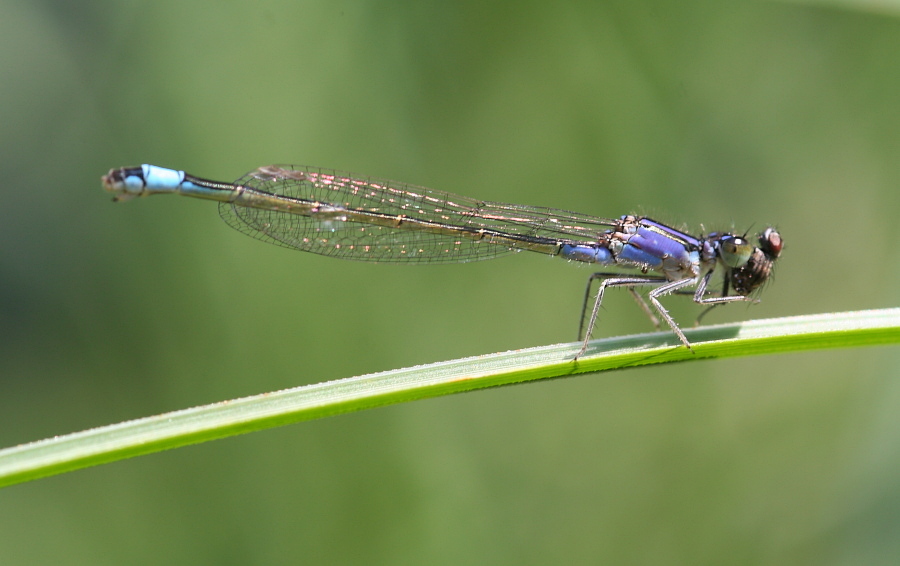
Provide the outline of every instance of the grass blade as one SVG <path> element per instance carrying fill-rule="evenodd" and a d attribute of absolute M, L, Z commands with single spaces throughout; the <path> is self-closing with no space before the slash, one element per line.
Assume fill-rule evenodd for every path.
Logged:
<path fill-rule="evenodd" d="M 135 456 L 283 425 L 375 407 L 496 386 L 650 364 L 844 347 L 900 343 L 900 308 L 769 319 L 685 330 L 694 347 L 693 354 L 681 346 L 670 331 L 593 341 L 585 356 L 573 362 L 581 343 L 560 344 L 455 360 L 331 381 L 192 408 L 74 433 L 0 450 L 0 487 Z"/>

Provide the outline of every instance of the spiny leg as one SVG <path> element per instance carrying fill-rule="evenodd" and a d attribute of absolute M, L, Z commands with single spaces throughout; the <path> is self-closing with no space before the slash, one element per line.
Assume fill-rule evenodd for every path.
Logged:
<path fill-rule="evenodd" d="M 593 273 L 589 279 L 584 301 L 579 329 L 579 340 L 581 339 L 584 326 L 584 317 L 593 280 L 601 279 L 596 300 L 589 319 L 582 346 L 575 359 L 581 356 L 587 350 L 588 344 L 597 320 L 604 293 L 607 287 L 624 286 L 632 292 L 632 296 L 637 296 L 639 304 L 643 302 L 634 290 L 636 286 L 660 285 L 666 282 L 665 278 L 652 277 L 623 277 L 619 274 L 605 273 Z M 650 312 L 651 322 L 655 318 Z M 649 312 L 647 308 L 645 312 Z"/>
<path fill-rule="evenodd" d="M 589 278 L 586 286 L 580 318 L 578 336 L 578 341 L 582 340 L 585 320 L 588 308 L 588 304 L 591 297 L 591 289 L 593 281 L 597 279 L 623 278 L 622 273 L 600 272 L 592 274 Z M 659 329 L 659 321 L 653 313 L 647 303 L 633 287 L 628 287 L 628 291 L 644 312 L 657 330 Z M 639 279 L 653 283 L 661 283 L 666 281 L 664 278 L 623 277 L 628 279 Z M 693 295 L 693 291 L 687 294 Z"/>
<path fill-rule="evenodd" d="M 729 296 L 730 289 L 729 280 L 727 276 L 724 279 L 722 290 L 719 296 L 709 297 L 704 297 L 707 291 L 708 283 L 712 275 L 711 271 L 710 273 L 703 277 L 697 288 L 693 293 L 693 299 L 695 303 L 709 306 L 701 312 L 695 321 L 695 327 L 698 326 L 703 318 L 716 307 L 727 303 L 744 301 L 749 302 L 758 302 L 758 300 L 744 295 L 737 295 Z"/>
<path fill-rule="evenodd" d="M 650 307 L 640 294 L 632 287 L 627 287 L 628 291 L 651 322 L 654 327 L 657 331 L 660 330 L 660 323 L 658 318 L 653 313 Z"/>
<path fill-rule="evenodd" d="M 648 298 L 676 335 L 689 350 L 694 351 L 683 332 L 659 300 L 660 297 L 673 293 L 677 293 L 681 288 L 697 283 L 695 278 L 687 278 L 659 286 L 649 292 Z M 722 304 L 739 301 L 753 301 L 754 299 L 743 295 L 712 297 L 704 297 L 712 273 L 708 273 L 700 279 L 693 297 L 694 302 L 698 304 L 716 306 Z"/>
<path fill-rule="evenodd" d="M 689 350 L 693 352 L 691 345 L 678 325 L 658 299 L 658 298 L 674 292 L 684 287 L 696 283 L 696 278 L 686 278 L 681 280 L 673 281 L 655 288 L 648 293 L 648 297 L 651 303 L 681 341 Z"/>
<path fill-rule="evenodd" d="M 704 317 L 715 308 L 722 303 L 717 304 L 713 304 L 709 306 L 700 313 L 695 320 L 694 325 L 695 328 L 699 326 Z M 705 292 L 707 285 L 712 273 L 708 273 L 703 279 L 693 294 L 695 295 L 699 291 Z M 723 278 L 723 288 L 720 297 L 727 297 L 730 289 L 729 279 L 727 276 Z"/>
<path fill-rule="evenodd" d="M 712 274 L 708 273 L 700 281 L 694 294 L 693 301 L 698 304 L 705 305 L 711 305 L 711 308 L 721 304 L 744 301 L 745 302 L 759 302 L 758 299 L 744 295 L 736 295 L 728 296 L 728 286 L 727 279 L 724 287 L 722 296 L 704 297 L 709 280 Z M 700 315 L 707 313 L 709 309 Z"/>

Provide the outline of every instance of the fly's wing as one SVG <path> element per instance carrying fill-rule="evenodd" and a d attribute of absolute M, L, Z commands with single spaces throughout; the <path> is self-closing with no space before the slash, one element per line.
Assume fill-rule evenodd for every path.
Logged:
<path fill-rule="evenodd" d="M 525 249 L 551 252 L 558 243 L 593 242 L 613 221 L 583 216 L 563 210 L 492 203 L 425 188 L 374 178 L 366 178 L 324 169 L 285 165 L 273 165 L 253 171 L 234 183 L 250 190 L 276 195 L 304 204 L 302 213 L 247 207 L 229 203 L 219 203 L 220 214 L 230 226 L 252 237 L 281 246 L 338 258 L 366 261 L 389 262 L 455 263 L 482 260 Z M 318 214 L 326 208 L 329 214 Z"/>

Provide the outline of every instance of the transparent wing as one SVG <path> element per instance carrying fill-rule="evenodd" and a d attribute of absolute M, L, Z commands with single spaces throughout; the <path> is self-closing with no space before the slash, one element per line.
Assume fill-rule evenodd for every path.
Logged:
<path fill-rule="evenodd" d="M 319 203 L 333 210 L 349 212 L 346 216 L 332 213 L 324 219 L 315 213 L 305 214 L 246 207 L 230 203 L 219 203 L 220 214 L 230 226 L 252 237 L 278 245 L 328 256 L 362 261 L 452 263 L 482 260 L 525 249 L 536 249 L 528 242 L 596 242 L 598 235 L 615 222 L 556 209 L 486 202 L 421 187 L 316 168 L 286 165 L 272 165 L 249 173 L 234 183 L 251 189 L 311 204 L 310 210 L 316 211 Z M 522 245 L 504 238 L 476 238 L 477 231 L 482 229 L 522 237 Z M 358 212 L 376 214 L 378 222 L 367 222 Z M 407 220 L 427 222 L 425 227 Z M 385 220 L 398 219 L 387 226 Z"/>

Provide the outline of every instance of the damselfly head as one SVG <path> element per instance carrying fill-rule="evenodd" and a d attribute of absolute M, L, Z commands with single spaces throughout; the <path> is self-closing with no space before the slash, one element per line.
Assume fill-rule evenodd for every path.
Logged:
<path fill-rule="evenodd" d="M 749 260 L 755 248 L 744 237 L 726 234 L 719 238 L 718 244 L 719 254 L 722 260 L 728 267 L 737 268 L 744 266 Z"/>
<path fill-rule="evenodd" d="M 759 234 L 759 245 L 753 249 L 746 263 L 740 267 L 733 268 L 730 273 L 731 285 L 738 294 L 748 296 L 762 286 L 771 276 L 775 260 L 780 256 L 783 246 L 783 242 L 779 232 L 773 228 L 769 227 Z"/>

